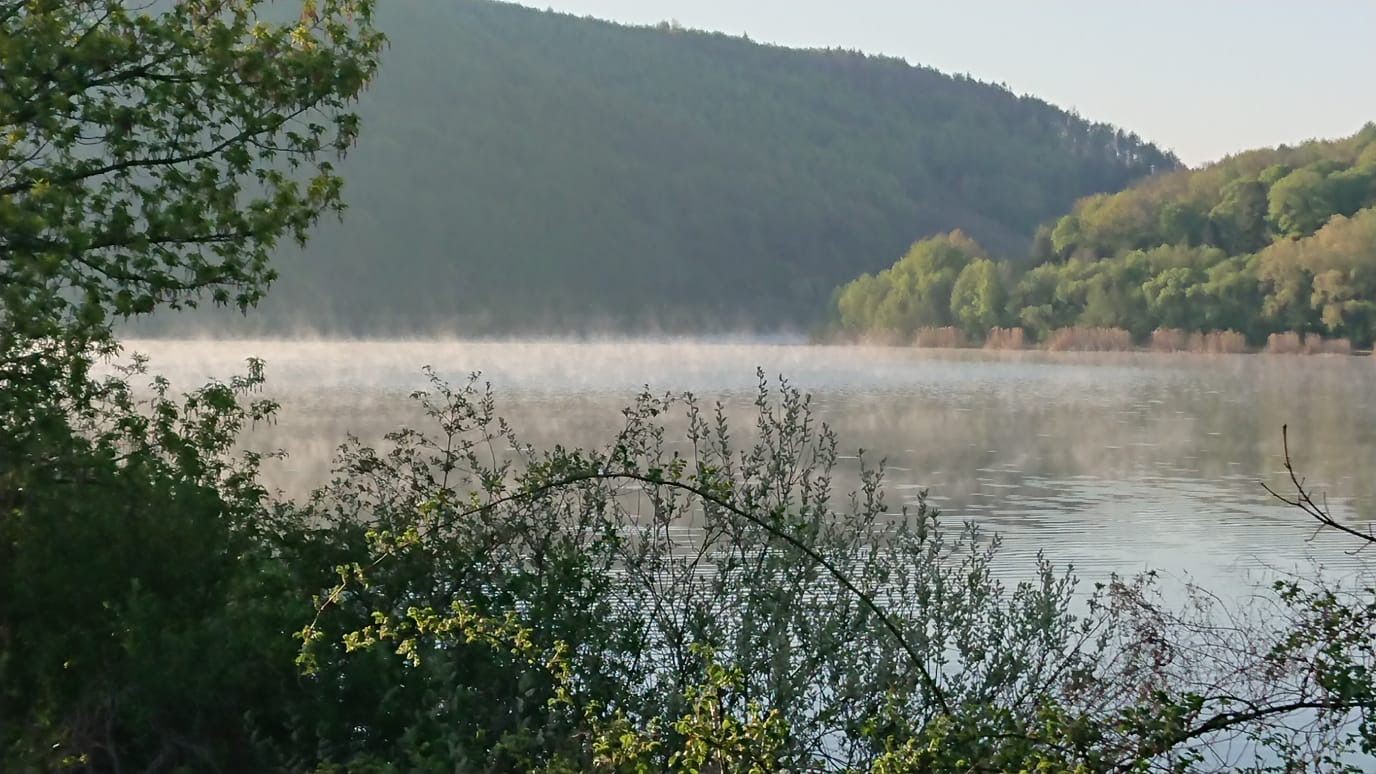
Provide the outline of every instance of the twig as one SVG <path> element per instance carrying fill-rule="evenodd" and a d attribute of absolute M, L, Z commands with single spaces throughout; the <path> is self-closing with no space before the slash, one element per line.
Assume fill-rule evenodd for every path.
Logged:
<path fill-rule="evenodd" d="M 1319 505 L 1305 487 L 1304 480 L 1300 478 L 1292 461 L 1288 441 L 1288 425 L 1283 425 L 1282 431 L 1283 437 L 1284 467 L 1297 494 L 1292 498 L 1288 498 L 1278 493 L 1263 481 L 1261 486 L 1276 499 L 1287 505 L 1298 508 L 1321 524 L 1319 529 L 1326 527 L 1340 531 L 1363 541 L 1363 548 L 1370 544 L 1376 543 L 1376 536 L 1369 531 L 1363 532 L 1340 522 L 1332 516 L 1328 508 L 1326 494 L 1323 499 L 1323 505 Z"/>

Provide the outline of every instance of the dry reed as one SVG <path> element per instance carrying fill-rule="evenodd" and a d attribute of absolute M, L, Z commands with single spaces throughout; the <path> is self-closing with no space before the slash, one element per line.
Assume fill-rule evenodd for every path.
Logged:
<path fill-rule="evenodd" d="M 1053 351 L 1130 351 L 1135 348 L 1129 331 L 1117 328 L 1089 327 L 1077 327 L 1060 328 L 1052 332 L 1046 341 L 1046 349 Z"/>
<path fill-rule="evenodd" d="M 1021 328 L 1009 328 L 995 327 L 990 329 L 984 343 L 984 348 L 994 350 L 1020 350 L 1026 347 L 1026 331 Z"/>
<path fill-rule="evenodd" d="M 1149 345 L 1152 350 L 1163 352 L 1177 352 L 1186 350 L 1189 346 L 1190 336 L 1185 330 L 1169 328 L 1171 329 L 1158 329 L 1152 332 Z"/>
<path fill-rule="evenodd" d="M 855 335 L 853 339 L 854 343 L 864 346 L 898 346 L 904 342 L 904 338 L 897 331 L 889 330 L 869 330 Z"/>
<path fill-rule="evenodd" d="M 1265 351 L 1269 354 L 1301 354 L 1304 350 L 1304 342 L 1299 333 L 1293 332 L 1273 333 L 1268 338 Z"/>
<path fill-rule="evenodd" d="M 1305 353 L 1310 354 L 1350 355 L 1353 348 L 1350 340 L 1346 338 L 1326 339 L 1316 334 L 1312 334 L 1305 337 Z"/>
<path fill-rule="evenodd" d="M 961 348 L 967 346 L 968 342 L 964 333 L 961 329 L 951 326 L 944 327 L 926 327 L 918 329 L 913 336 L 913 346 L 924 348 Z"/>
<path fill-rule="evenodd" d="M 1211 331 L 1190 334 L 1188 345 L 1188 350 L 1192 352 L 1211 354 L 1236 354 L 1248 352 L 1249 348 L 1245 336 L 1237 331 Z"/>
<path fill-rule="evenodd" d="M 1349 355 L 1353 354 L 1353 346 L 1350 340 L 1346 338 L 1328 339 L 1319 334 L 1307 334 L 1302 336 L 1294 331 L 1270 335 L 1265 352 L 1272 354 L 1299 354 L 1316 355 L 1320 354 Z"/>

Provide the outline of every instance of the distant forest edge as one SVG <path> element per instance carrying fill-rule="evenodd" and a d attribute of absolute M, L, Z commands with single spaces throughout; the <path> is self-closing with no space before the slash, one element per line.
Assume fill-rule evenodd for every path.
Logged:
<path fill-rule="evenodd" d="M 671 26 L 633 27 L 487 1 L 413 2 L 382 3 L 378 23 L 390 39 L 379 78 L 359 105 L 366 133 L 341 167 L 350 209 L 341 223 L 324 225 L 307 249 L 280 249 L 275 265 L 281 275 L 255 318 L 275 329 L 303 327 L 352 334 L 445 330 L 461 334 L 582 329 L 693 331 L 810 328 L 820 322 L 833 288 L 864 271 L 878 271 L 918 237 L 960 229 L 1001 255 L 1025 254 L 1035 227 L 1087 194 L 1116 191 L 1148 175 L 1180 167 L 1177 159 L 1136 136 L 996 86 L 881 57 L 836 50 L 795 50 Z"/>
<path fill-rule="evenodd" d="M 1229 351 L 1261 346 L 1273 351 L 1346 351 L 1351 347 L 1370 347 L 1376 338 L 1376 122 L 1347 139 L 1244 152 L 1197 170 L 1179 170 L 1157 175 L 1121 192 L 1084 197 L 1066 214 L 1037 228 L 1029 258 L 999 260 L 975 239 L 959 231 L 917 242 L 900 261 L 879 273 L 866 274 L 838 288 L 833 298 L 831 335 L 883 341 L 948 346 L 985 343 L 996 348 L 1037 342 L 1054 349 L 1118 349 L 1141 345 L 1157 348 Z"/>

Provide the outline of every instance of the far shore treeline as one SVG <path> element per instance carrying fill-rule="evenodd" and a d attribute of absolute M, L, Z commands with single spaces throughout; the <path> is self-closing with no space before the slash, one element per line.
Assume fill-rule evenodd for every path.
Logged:
<path fill-rule="evenodd" d="M 1145 345 L 1159 350 L 1238 351 L 1259 347 L 1274 352 L 1343 352 L 1371 346 L 1376 336 L 1376 122 L 1349 138 L 1240 153 L 1198 170 L 1179 170 L 1157 175 L 1119 193 L 1095 195 L 1079 200 L 1069 213 L 1038 228 L 1027 259 L 994 255 L 961 230 L 921 240 L 889 269 L 859 277 L 835 291 L 829 337 L 931 346 L 986 345 L 997 349 L 1039 344 L 1051 349 L 1126 349 Z"/>

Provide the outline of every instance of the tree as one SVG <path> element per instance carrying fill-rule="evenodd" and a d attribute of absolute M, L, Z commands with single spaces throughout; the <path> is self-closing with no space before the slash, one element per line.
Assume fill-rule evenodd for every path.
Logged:
<path fill-rule="evenodd" d="M 1082 226 L 1079 217 L 1073 213 L 1063 217 L 1058 221 L 1051 234 L 1051 242 L 1053 250 L 1062 258 L 1069 257 L 1079 243 L 1082 238 Z"/>
<path fill-rule="evenodd" d="M 245 310 L 257 302 L 274 277 L 268 255 L 284 239 L 303 241 L 321 216 L 342 211 L 341 185 L 330 161 L 351 147 L 359 127 L 350 105 L 374 73 L 383 38 L 372 26 L 372 0 L 305 0 L 297 18 L 278 24 L 260 0 L 175 0 L 150 6 L 114 0 L 0 0 L 0 718 L 2 767 L 33 771 L 80 765 L 92 769 L 267 768 L 254 754 L 263 738 L 287 736 L 278 720 L 291 713 L 281 689 L 295 685 L 282 619 L 302 606 L 291 570 L 281 569 L 252 455 L 236 462 L 232 452 L 243 426 L 270 417 L 271 404 L 241 404 L 242 395 L 262 382 L 256 366 L 245 379 L 189 392 L 180 404 L 159 379 L 148 402 L 137 400 L 128 380 L 144 375 L 139 366 L 107 378 L 92 375 L 96 358 L 117 351 L 113 325 L 120 319 L 208 301 Z"/>
<path fill-rule="evenodd" d="M 1227 259 L 1209 268 L 1205 282 L 1191 289 L 1190 298 L 1200 309 L 1204 320 L 1204 330 L 1232 330 L 1244 333 L 1251 341 L 1258 342 L 1263 338 L 1258 312 L 1262 307 L 1261 290 L 1256 276 L 1254 262 L 1250 256 L 1240 256 Z"/>
<path fill-rule="evenodd" d="M 1057 257 L 1053 244 L 1052 235 L 1052 226 L 1048 224 L 1042 224 L 1036 229 L 1029 252 L 1028 258 L 1033 265 L 1053 260 Z"/>
<path fill-rule="evenodd" d="M 1200 283 L 1197 273 L 1186 267 L 1172 267 L 1158 274 L 1143 285 L 1143 290 L 1151 317 L 1158 326 L 1170 328 L 1198 329 L 1198 311 L 1189 292 Z"/>
<path fill-rule="evenodd" d="M 1300 243 L 1303 266 L 1313 275 L 1310 302 L 1318 312 L 1326 331 L 1332 335 L 1348 337 L 1365 346 L 1376 334 L 1376 269 L 1376 208 L 1368 208 L 1349 218 L 1337 214 L 1312 237 Z"/>
<path fill-rule="evenodd" d="M 864 331 L 908 335 L 919 328 L 949 325 L 953 316 L 952 291 L 959 275 L 972 260 L 990 260 L 981 246 L 961 231 L 919 241 L 894 265 L 874 276 L 864 275 L 841 288 L 836 297 L 836 307 L 844 327 L 854 332 Z"/>
<path fill-rule="evenodd" d="M 1268 201 L 1266 187 L 1257 180 L 1237 179 L 1222 188 L 1220 202 L 1209 212 L 1209 224 L 1212 234 L 1211 244 L 1222 248 L 1230 254 L 1250 252 L 1260 248 L 1266 244 Z"/>
<path fill-rule="evenodd" d="M 980 258 L 970 262 L 959 274 L 952 288 L 951 297 L 951 311 L 955 320 L 971 338 L 977 339 L 986 334 L 991 328 L 1001 325 L 1007 295 L 997 266 L 990 259 Z"/>
<path fill-rule="evenodd" d="M 1203 233 L 1207 223 L 1207 217 L 1188 203 L 1178 202 L 1169 202 L 1162 207 L 1159 214 L 1157 227 L 1164 244 L 1180 244 L 1195 245 L 1202 242 Z"/>
<path fill-rule="evenodd" d="M 1292 236 L 1303 236 L 1315 232 L 1335 212 L 1335 205 L 1329 195 L 1328 179 L 1313 168 L 1305 168 L 1293 172 L 1276 182 L 1269 192 L 1269 217 L 1280 232 Z"/>
<path fill-rule="evenodd" d="M 158 306 L 191 306 L 206 294 L 214 303 L 245 308 L 257 302 L 273 277 L 268 252 L 287 236 L 301 242 L 323 213 L 342 210 L 341 183 L 328 157 L 346 152 L 357 136 L 358 120 L 348 107 L 373 74 L 383 39 L 371 26 L 372 0 L 311 0 L 303 4 L 299 20 L 281 25 L 263 21 L 261 0 L 178 0 L 160 14 L 114 0 L 0 0 L 0 206 L 0 274 L 5 286 L 3 340 L 12 355 L 15 338 L 77 333 L 100 338 L 111 316 L 143 315 Z"/>

